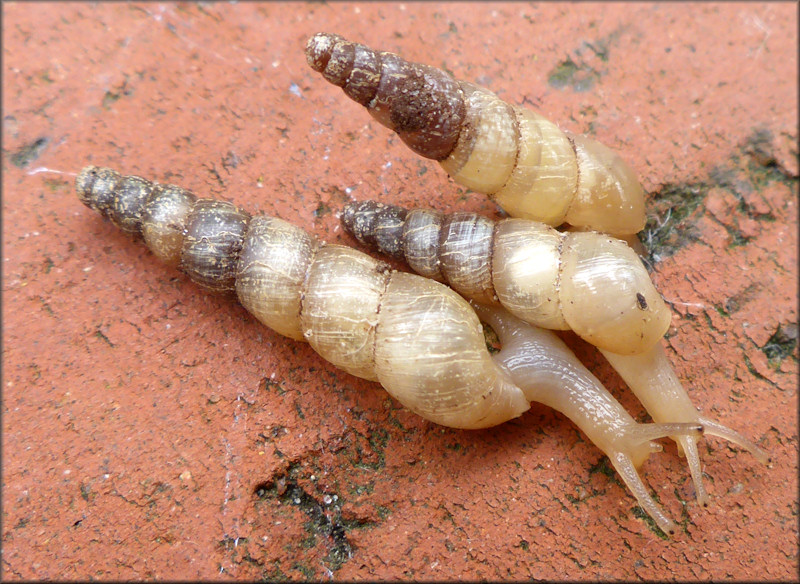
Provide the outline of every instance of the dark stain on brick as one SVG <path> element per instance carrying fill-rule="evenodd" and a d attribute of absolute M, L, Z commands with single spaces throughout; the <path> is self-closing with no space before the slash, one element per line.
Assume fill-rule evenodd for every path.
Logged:
<path fill-rule="evenodd" d="M 791 356 L 795 361 L 798 358 L 795 350 L 798 340 L 798 323 L 787 323 L 785 324 L 780 324 L 774 333 L 762 348 L 771 365 L 778 366 L 786 358 Z"/>
<path fill-rule="evenodd" d="M 19 168 L 24 168 L 37 159 L 42 153 L 49 143 L 50 139 L 46 137 L 40 137 L 34 141 L 21 147 L 17 152 L 11 155 L 11 163 Z"/>

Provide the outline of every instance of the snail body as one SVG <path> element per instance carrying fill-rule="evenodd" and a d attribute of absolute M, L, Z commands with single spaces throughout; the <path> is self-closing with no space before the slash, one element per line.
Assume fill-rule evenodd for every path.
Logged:
<path fill-rule="evenodd" d="M 341 217 L 345 229 L 364 245 L 405 262 L 419 274 L 446 283 L 467 298 L 481 304 L 500 305 L 524 322 L 550 329 L 570 329 L 600 350 L 656 421 L 702 424 L 705 433 L 722 437 L 751 452 L 763 464 L 770 460 L 766 453 L 747 438 L 709 418 L 700 415 L 670 365 L 660 341 L 670 324 L 671 315 L 635 252 L 622 241 L 595 232 L 561 232 L 541 223 L 512 218 L 495 222 L 474 213 L 443 214 L 429 209 L 406 209 L 373 201 L 348 203 Z M 674 435 L 688 461 L 699 503 L 708 504 L 703 481 L 696 436 Z"/>
<path fill-rule="evenodd" d="M 440 69 L 407 61 L 393 53 L 376 51 L 331 33 L 318 33 L 308 40 L 306 54 L 309 65 L 367 109 L 378 122 L 392 130 L 416 153 L 437 161 L 455 181 L 475 191 L 487 194 L 512 216 L 535 220 L 556 226 L 565 222 L 580 228 L 621 235 L 636 233 L 645 226 L 644 193 L 632 169 L 613 151 L 592 139 L 565 132 L 536 112 L 509 104 L 487 89 L 454 78 Z"/>
<path fill-rule="evenodd" d="M 478 314 L 463 298 L 445 286 L 420 276 L 392 271 L 386 264 L 345 246 L 328 245 L 283 220 L 266 216 L 252 216 L 229 202 L 198 198 L 187 190 L 91 166 L 80 172 L 75 184 L 80 199 L 128 233 L 142 237 L 149 248 L 162 260 L 183 270 L 192 280 L 209 291 L 234 295 L 262 323 L 288 337 L 307 341 L 323 358 L 354 375 L 377 381 L 406 408 L 433 422 L 450 427 L 472 429 L 493 426 L 523 414 L 534 400 L 550 405 L 570 417 L 609 458 L 639 502 L 665 532 L 674 533 L 675 526 L 649 494 L 637 471 L 650 454 L 661 449 L 653 439 L 680 434 L 698 437 L 703 429 L 698 423 L 640 424 L 633 420 L 599 382 L 553 334 L 520 321 L 500 308 L 475 307 L 495 327 L 505 346 L 493 356 L 487 350 Z"/>

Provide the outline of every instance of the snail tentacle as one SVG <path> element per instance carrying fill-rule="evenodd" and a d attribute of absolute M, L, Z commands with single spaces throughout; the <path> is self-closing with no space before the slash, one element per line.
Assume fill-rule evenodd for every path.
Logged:
<path fill-rule="evenodd" d="M 473 307 L 483 321 L 487 322 L 497 334 L 503 349 L 492 357 L 505 369 L 515 384 L 522 389 L 528 400 L 546 404 L 567 416 L 608 456 L 615 469 L 643 508 L 665 533 L 675 533 L 675 525 L 650 495 L 639 474 L 638 470 L 651 453 L 661 451 L 660 445 L 650 441 L 670 436 L 687 436 L 697 438 L 703 431 L 702 425 L 695 423 L 641 424 L 636 422 L 603 386 L 596 377 L 581 364 L 563 342 L 552 332 L 535 327 L 511 315 L 500 307 L 482 305 L 472 302 Z"/>
<path fill-rule="evenodd" d="M 732 442 L 749 452 L 762 464 L 770 464 L 770 457 L 765 451 L 739 433 L 699 413 L 674 371 L 665 352 L 663 343 L 659 343 L 643 354 L 632 356 L 619 355 L 602 349 L 601 352 L 634 393 L 655 422 L 679 421 L 684 422 L 695 422 L 703 426 L 705 434 L 716 436 Z M 703 483 L 701 465 L 696 438 L 689 436 L 674 436 L 680 451 L 686 457 L 694 485 L 698 502 L 704 506 L 708 506 L 708 495 Z"/>

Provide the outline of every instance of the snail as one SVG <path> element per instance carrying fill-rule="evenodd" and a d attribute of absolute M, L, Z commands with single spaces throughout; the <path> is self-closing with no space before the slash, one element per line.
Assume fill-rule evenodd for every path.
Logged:
<path fill-rule="evenodd" d="M 319 33 L 309 39 L 306 50 L 308 64 L 370 112 L 377 121 L 395 131 L 414 152 L 437 161 L 458 183 L 488 195 L 511 216 L 556 225 L 566 222 L 581 230 L 601 231 L 623 237 L 640 231 L 645 224 L 643 191 L 630 167 L 608 148 L 588 138 L 565 133 L 533 111 L 507 104 L 486 89 L 455 79 L 440 69 L 407 61 L 392 53 L 379 52 L 331 33 Z M 570 328 L 600 349 L 656 421 L 702 422 L 706 433 L 720 436 L 751 452 L 761 463 L 769 463 L 768 454 L 740 434 L 700 415 L 674 373 L 660 342 L 672 318 L 634 253 L 621 242 L 595 233 L 566 235 L 518 220 L 502 221 L 496 231 L 482 218 L 447 223 L 446 230 L 458 236 L 470 232 L 474 239 L 454 242 L 442 256 L 430 252 L 439 231 L 432 216 L 421 212 L 410 219 L 415 242 L 406 244 L 408 264 L 422 275 L 446 280 L 456 289 L 479 302 L 499 302 L 517 316 L 541 326 L 558 329 Z M 688 462 L 699 503 L 708 505 L 695 436 L 674 436 Z M 385 211 L 386 223 L 360 239 L 386 243 L 384 250 L 395 257 L 400 254 L 397 211 Z M 533 269 L 528 254 L 543 258 Z M 461 262 L 458 270 L 447 270 L 447 264 Z M 602 311 L 598 297 L 609 303 Z"/>
<path fill-rule="evenodd" d="M 330 82 L 342 88 L 349 97 L 364 106 L 377 121 L 395 132 L 417 154 L 437 161 L 456 182 L 476 192 L 487 194 L 512 216 L 534 220 L 556 226 L 566 222 L 582 230 L 592 230 L 623 236 L 641 231 L 645 225 L 644 194 L 632 168 L 609 148 L 589 138 L 565 132 L 536 112 L 506 103 L 490 91 L 471 83 L 457 80 L 444 71 L 427 65 L 412 63 L 392 53 L 379 52 L 331 33 L 318 33 L 309 39 L 306 50 L 308 64 Z"/>
<path fill-rule="evenodd" d="M 498 307 L 471 307 L 462 297 L 440 283 L 419 276 L 391 270 L 388 265 L 356 250 L 341 245 L 328 245 L 288 222 L 264 215 L 255 217 L 226 201 L 199 198 L 181 187 L 158 184 L 136 176 L 123 176 L 111 169 L 90 166 L 80 171 L 75 184 L 80 200 L 131 235 L 141 236 L 150 250 L 163 261 L 184 271 L 195 283 L 212 292 L 233 294 L 259 321 L 288 338 L 307 341 L 325 359 L 355 376 L 377 381 L 404 406 L 428 420 L 445 426 L 467 429 L 488 428 L 523 414 L 535 400 L 565 413 L 606 454 L 639 503 L 665 533 L 675 533 L 676 526 L 653 499 L 637 471 L 650 453 L 662 450 L 654 439 L 676 435 L 699 436 L 704 429 L 697 423 L 640 424 L 636 422 L 554 334 L 521 321 Z M 494 356 L 488 352 L 478 314 L 494 328 L 504 346 Z"/>
<path fill-rule="evenodd" d="M 482 304 L 499 304 L 521 320 L 549 329 L 572 330 L 601 351 L 656 422 L 678 422 L 702 424 L 705 433 L 721 437 L 747 450 L 764 464 L 770 463 L 767 453 L 737 432 L 699 414 L 673 370 L 660 342 L 670 323 L 671 313 L 652 283 L 639 257 L 625 242 L 594 232 L 560 232 L 542 223 L 513 218 L 496 222 L 474 213 L 445 214 L 426 209 L 410 210 L 373 201 L 348 203 L 341 217 L 344 228 L 363 244 L 396 259 L 405 260 L 412 269 L 422 275 L 446 283 L 467 298 Z M 698 502 L 706 507 L 709 499 L 703 483 L 696 435 L 675 435 L 681 451 L 686 455 Z"/>
<path fill-rule="evenodd" d="M 444 214 L 428 209 L 406 209 L 373 201 L 347 204 L 341 217 L 344 228 L 359 241 L 382 253 L 406 262 L 417 273 L 447 284 L 462 295 L 479 303 L 499 303 L 516 316 L 534 325 L 557 330 L 572 330 L 588 342 L 605 350 L 626 355 L 639 354 L 649 349 L 663 337 L 671 321 L 670 312 L 636 253 L 623 241 L 595 232 L 561 232 L 543 223 L 514 218 L 496 222 L 475 213 Z"/>

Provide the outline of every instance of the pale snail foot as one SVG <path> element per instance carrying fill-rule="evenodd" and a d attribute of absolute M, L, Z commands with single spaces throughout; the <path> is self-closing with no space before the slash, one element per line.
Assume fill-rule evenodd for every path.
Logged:
<path fill-rule="evenodd" d="M 482 320 L 491 326 L 502 344 L 502 349 L 492 357 L 506 371 L 513 382 L 524 392 L 526 399 L 548 405 L 570 418 L 599 449 L 605 453 L 639 504 L 665 533 L 672 534 L 676 531 L 675 525 L 652 497 L 637 470 L 651 453 L 662 451 L 662 446 L 652 440 L 673 436 L 699 438 L 703 429 L 698 422 L 654 424 L 638 424 L 554 333 L 528 324 L 498 307 L 481 305 L 473 302 L 472 306 Z"/>

